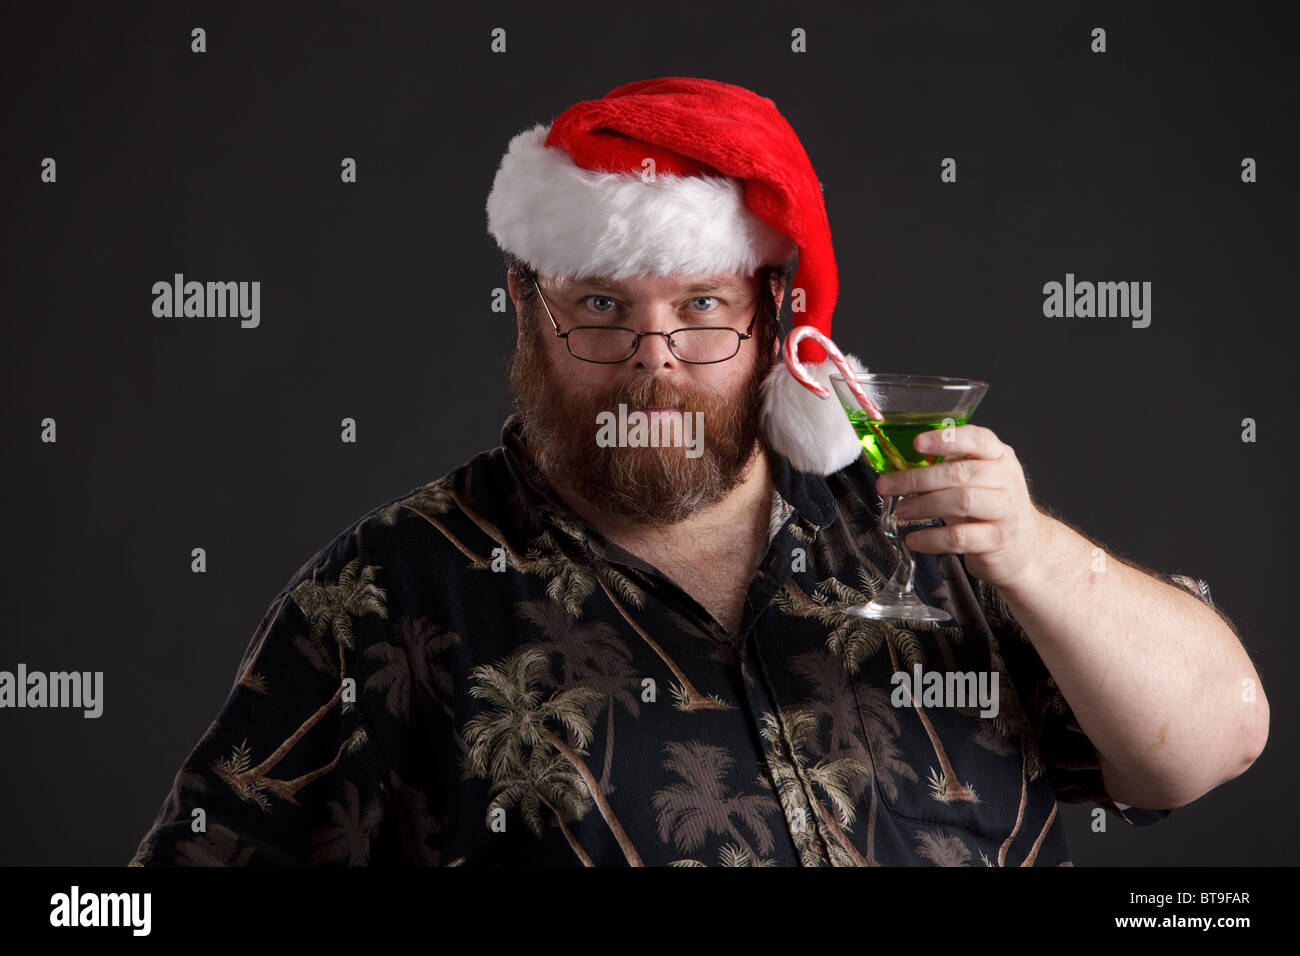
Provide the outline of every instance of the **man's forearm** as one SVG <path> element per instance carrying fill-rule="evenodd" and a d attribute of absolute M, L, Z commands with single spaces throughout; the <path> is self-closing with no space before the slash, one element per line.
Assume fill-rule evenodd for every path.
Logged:
<path fill-rule="evenodd" d="M 1045 546 L 1032 571 L 1014 585 L 999 588 L 1103 760 L 1103 773 L 1108 793 L 1118 801 L 1152 809 L 1182 805 L 1245 771 L 1261 751 L 1268 733 L 1269 709 L 1258 676 L 1237 636 L 1210 607 L 1189 593 L 1102 553 L 1093 542 L 1040 510 Z"/>

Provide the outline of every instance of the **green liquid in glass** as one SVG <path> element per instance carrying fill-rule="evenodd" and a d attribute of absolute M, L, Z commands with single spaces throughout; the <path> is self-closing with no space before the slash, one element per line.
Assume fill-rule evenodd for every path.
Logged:
<path fill-rule="evenodd" d="M 877 422 L 877 426 L 896 449 L 909 467 L 921 467 L 944 460 L 942 455 L 924 455 L 915 449 L 913 442 L 917 434 L 947 426 L 950 421 L 953 428 L 967 423 L 967 418 L 944 416 L 935 421 L 933 412 L 916 413 L 887 413 L 885 422 Z M 881 449 L 879 439 L 867 423 L 873 420 L 865 412 L 844 406 L 849 418 L 873 469 L 878 473 L 888 473 L 896 470 L 890 463 Z"/>

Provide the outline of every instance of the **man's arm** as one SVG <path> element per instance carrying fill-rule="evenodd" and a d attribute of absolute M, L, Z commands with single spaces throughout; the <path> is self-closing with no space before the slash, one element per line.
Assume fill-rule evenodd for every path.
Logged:
<path fill-rule="evenodd" d="M 360 608 L 363 585 L 354 587 L 352 605 L 337 607 L 329 602 L 338 589 L 336 573 L 305 578 L 293 595 L 285 592 L 273 602 L 244 655 L 240 676 L 218 715 L 177 774 L 173 787 L 129 865 L 211 866 L 338 864 L 366 865 L 386 822 L 388 770 L 348 680 L 360 686 L 355 650 L 360 623 L 348 613 Z"/>
<path fill-rule="evenodd" d="M 1261 753 L 1268 735 L 1269 709 L 1258 675 L 1229 621 L 1191 594 L 1098 550 L 1098 546 L 1061 521 L 1040 511 L 1042 545 L 1039 557 L 1015 583 L 1003 583 L 999 589 L 1097 751 L 1107 792 L 1117 801 L 1139 807 L 1174 809 L 1243 773 Z"/>
<path fill-rule="evenodd" d="M 875 486 L 881 495 L 907 496 L 895 508 L 899 518 L 942 518 L 942 525 L 910 532 L 904 540 L 913 551 L 961 553 L 968 573 L 997 589 L 1040 657 L 1100 758 L 1106 789 L 1114 800 L 1143 808 L 1168 809 L 1185 804 L 1246 770 L 1262 750 L 1268 735 L 1269 709 L 1254 668 L 1229 622 L 1191 594 L 1104 553 L 1094 543 L 1034 505 L 1016 452 L 987 428 L 968 424 L 921 433 L 913 440 L 917 451 L 944 455 L 943 462 L 879 476 Z"/>

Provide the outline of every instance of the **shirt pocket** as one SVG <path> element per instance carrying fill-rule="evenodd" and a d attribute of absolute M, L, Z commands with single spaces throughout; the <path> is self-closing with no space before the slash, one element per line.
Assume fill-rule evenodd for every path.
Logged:
<path fill-rule="evenodd" d="M 980 627 L 921 627 L 909 622 L 886 622 L 889 646 L 883 646 L 850 677 L 861 725 L 872 760 L 875 797 L 890 816 L 911 826 L 958 828 L 998 842 L 1015 833 L 1017 843 L 1033 820 L 1040 825 L 1054 804 L 1054 795 L 1026 777 L 1021 742 L 1024 727 L 1010 680 L 990 667 L 989 636 Z"/>

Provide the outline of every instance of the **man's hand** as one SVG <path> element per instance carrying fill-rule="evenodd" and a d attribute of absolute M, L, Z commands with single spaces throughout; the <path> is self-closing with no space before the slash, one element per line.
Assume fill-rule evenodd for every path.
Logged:
<path fill-rule="evenodd" d="M 940 463 L 877 476 L 876 486 L 880 495 L 916 495 L 898 502 L 894 513 L 901 519 L 942 518 L 946 525 L 912 531 L 904 537 L 907 547 L 917 552 L 965 554 L 965 567 L 976 577 L 999 588 L 1030 580 L 1039 568 L 1040 548 L 1045 544 L 1047 516 L 1038 511 L 1031 500 L 1022 468 L 1013 450 L 987 428 L 969 424 L 928 431 L 917 436 L 914 445 L 920 453 L 944 457 Z"/>

